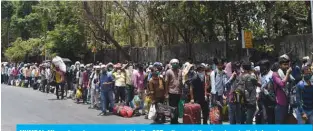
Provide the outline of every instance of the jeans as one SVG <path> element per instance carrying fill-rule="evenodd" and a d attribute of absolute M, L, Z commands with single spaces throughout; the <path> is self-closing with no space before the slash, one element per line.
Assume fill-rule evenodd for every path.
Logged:
<path fill-rule="evenodd" d="M 134 96 L 134 87 L 131 85 L 127 85 L 126 90 L 126 105 L 129 106 L 131 101 L 133 100 Z"/>
<path fill-rule="evenodd" d="M 284 124 L 286 120 L 288 111 L 288 106 L 284 106 L 280 105 L 277 104 L 275 108 L 275 124 Z"/>
<path fill-rule="evenodd" d="M 115 97 L 116 103 L 122 102 L 121 103 L 126 101 L 126 87 L 124 86 L 116 86 L 116 95 Z"/>
<path fill-rule="evenodd" d="M 246 112 L 245 117 L 246 115 L 245 122 L 246 120 L 245 124 L 252 124 L 253 122 L 254 115 L 256 110 L 256 105 L 248 105 L 246 108 Z"/>
<path fill-rule="evenodd" d="M 106 113 L 107 109 L 108 108 L 106 103 L 109 102 L 111 107 L 114 107 L 114 99 L 113 94 L 114 96 L 114 91 L 112 90 L 107 91 L 101 90 L 100 94 L 101 96 L 101 109 L 103 113 Z"/>
<path fill-rule="evenodd" d="M 295 109 L 296 114 L 297 118 L 298 124 L 307 124 L 305 123 L 313 124 L 313 110 L 303 110 L 304 113 L 306 113 L 308 119 L 307 122 L 304 122 L 302 118 L 302 114 L 297 110 L 299 109 Z"/>
<path fill-rule="evenodd" d="M 178 106 L 180 99 L 181 95 L 179 94 L 169 94 L 169 106 L 176 108 L 174 115 L 173 119 L 172 117 L 171 120 L 171 124 L 178 124 L 178 118 L 179 114 L 178 110 Z"/>
<path fill-rule="evenodd" d="M 57 99 L 59 99 L 59 88 L 61 88 L 61 99 L 65 98 L 64 97 L 64 84 L 62 83 L 57 83 L 56 86 L 56 91 Z"/>
<path fill-rule="evenodd" d="M 82 88 L 82 98 L 84 103 L 87 102 L 88 93 L 88 89 L 86 88 Z"/>
<path fill-rule="evenodd" d="M 242 122 L 242 107 L 240 103 L 230 103 L 228 104 L 229 110 L 228 109 L 229 113 L 229 120 L 230 124 L 241 124 Z"/>
<path fill-rule="evenodd" d="M 98 105 L 98 93 L 95 88 L 90 88 L 90 92 L 91 98 L 90 100 L 91 104 L 92 109 L 93 108 Z"/>

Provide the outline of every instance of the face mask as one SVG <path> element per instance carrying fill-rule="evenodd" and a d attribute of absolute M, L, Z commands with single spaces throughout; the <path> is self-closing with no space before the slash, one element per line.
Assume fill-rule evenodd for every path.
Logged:
<path fill-rule="evenodd" d="M 120 73 L 121 71 L 122 70 L 117 70 L 117 73 Z"/>
<path fill-rule="evenodd" d="M 108 71 L 112 71 L 114 69 L 112 68 L 108 68 Z"/>
<path fill-rule="evenodd" d="M 172 68 L 175 69 L 176 69 L 180 66 L 177 64 L 172 64 Z"/>
<path fill-rule="evenodd" d="M 304 80 L 310 80 L 312 76 L 312 74 L 306 74 L 308 75 L 304 75 L 303 79 L 304 77 Z"/>

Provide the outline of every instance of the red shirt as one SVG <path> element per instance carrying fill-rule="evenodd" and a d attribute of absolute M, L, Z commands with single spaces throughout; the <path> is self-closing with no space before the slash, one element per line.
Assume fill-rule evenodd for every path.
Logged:
<path fill-rule="evenodd" d="M 85 70 L 83 73 L 83 87 L 86 88 L 87 88 L 89 80 L 88 74 Z"/>

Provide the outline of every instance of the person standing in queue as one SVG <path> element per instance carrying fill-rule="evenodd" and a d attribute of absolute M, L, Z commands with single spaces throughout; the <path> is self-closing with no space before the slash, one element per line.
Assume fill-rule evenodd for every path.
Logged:
<path fill-rule="evenodd" d="M 115 102 L 114 97 L 114 89 L 113 91 L 114 80 L 112 74 L 107 72 L 107 70 L 105 66 L 101 66 L 102 72 L 100 78 L 100 86 L 101 104 L 101 110 L 102 112 L 98 115 L 105 116 L 107 113 L 107 103 L 109 102 L 111 107 L 114 107 Z"/>
<path fill-rule="evenodd" d="M 64 72 L 63 72 L 58 68 L 60 67 L 55 67 L 54 65 L 53 70 L 55 75 L 56 89 L 56 93 L 57 99 L 60 99 L 59 89 L 61 88 L 61 99 L 64 99 Z"/>
<path fill-rule="evenodd" d="M 152 78 L 149 80 L 148 89 L 149 94 L 147 94 L 151 97 L 152 103 L 156 105 L 156 107 L 158 106 L 158 102 L 159 103 L 163 104 L 165 100 L 165 95 L 164 97 L 165 90 L 164 86 L 165 86 L 164 78 L 160 77 L 159 72 L 155 67 L 152 72 Z M 156 115 L 157 115 L 155 119 L 154 118 L 154 123 L 165 123 L 165 116 L 157 113 Z M 159 108 L 155 108 L 157 109 Z"/>
<path fill-rule="evenodd" d="M 165 94 L 165 98 L 168 98 L 169 102 L 169 105 L 176 108 L 173 119 L 172 117 L 171 120 L 171 124 L 179 124 L 178 119 L 178 105 L 181 97 L 182 87 L 182 72 L 179 68 L 179 60 L 177 59 L 172 59 L 170 62 L 171 65 L 171 69 L 167 70 L 165 76 L 166 85 L 164 86 L 166 87 Z"/>
<path fill-rule="evenodd" d="M 284 124 L 288 114 L 288 103 L 286 91 L 287 85 L 291 75 L 290 75 L 292 70 L 289 66 L 289 57 L 285 55 L 284 55 L 279 58 L 279 63 L 274 63 L 272 69 L 273 73 L 272 77 L 274 84 L 274 88 L 276 97 L 275 116 L 275 124 Z M 282 73 L 278 72 L 281 70 Z M 285 74 L 284 72 L 286 72 L 286 76 Z"/>
<path fill-rule="evenodd" d="M 202 111 L 203 120 L 203 124 L 208 124 L 208 116 L 207 114 L 209 113 L 208 109 L 208 105 L 206 99 L 207 90 L 207 86 L 205 86 L 205 69 L 204 65 L 200 64 L 199 66 L 198 64 L 195 72 L 189 72 L 192 73 L 191 84 L 190 89 L 191 103 L 195 103 L 193 102 L 200 104 Z"/>

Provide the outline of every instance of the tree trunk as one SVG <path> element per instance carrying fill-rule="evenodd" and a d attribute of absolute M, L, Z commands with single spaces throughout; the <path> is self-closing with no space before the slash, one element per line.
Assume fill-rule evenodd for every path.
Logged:
<path fill-rule="evenodd" d="M 107 43 L 111 43 L 116 47 L 118 51 L 120 51 L 127 60 L 131 60 L 131 59 L 130 55 L 126 53 L 116 40 L 111 36 L 109 32 L 102 27 L 96 20 L 93 14 L 91 13 L 90 8 L 87 1 L 84 1 L 83 4 L 84 8 L 86 12 L 87 16 L 89 19 L 96 27 L 97 28 L 103 33 L 103 36 L 100 37 L 103 37 L 99 39 L 102 41 L 105 41 Z M 104 39 L 105 38 L 107 39 Z"/>

